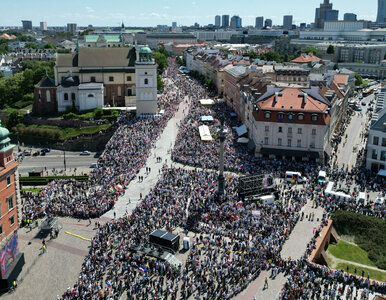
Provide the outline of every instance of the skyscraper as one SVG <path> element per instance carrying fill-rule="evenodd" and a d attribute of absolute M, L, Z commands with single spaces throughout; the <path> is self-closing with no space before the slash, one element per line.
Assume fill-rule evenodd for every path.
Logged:
<path fill-rule="evenodd" d="M 334 13 L 328 12 L 331 11 L 332 11 L 333 4 L 328 2 L 330 1 L 328 0 L 324 0 L 324 3 L 320 4 L 320 8 L 316 8 L 315 17 L 315 21 L 314 28 L 317 29 L 323 29 L 324 27 L 324 21 L 327 20 L 326 15 L 330 18 L 334 18 L 336 14 L 336 12 Z"/>
<path fill-rule="evenodd" d="M 32 30 L 32 21 L 28 20 L 22 20 L 23 31 L 24 30 Z"/>
<path fill-rule="evenodd" d="M 386 0 L 378 0 L 378 12 L 376 22 L 379 23 L 386 23 Z"/>
<path fill-rule="evenodd" d="M 229 22 L 230 16 L 228 15 L 222 15 L 222 27 L 229 27 Z"/>
<path fill-rule="evenodd" d="M 242 26 L 242 20 L 238 15 L 237 17 L 236 15 L 231 18 L 230 27 L 234 29 L 239 28 L 243 27 Z"/>
<path fill-rule="evenodd" d="M 266 19 L 264 23 L 265 25 L 265 27 L 272 27 L 272 23 L 273 24 L 271 19 Z"/>
<path fill-rule="evenodd" d="M 283 18 L 283 28 L 288 30 L 292 29 L 293 20 L 293 16 L 291 15 L 285 15 Z"/>
<path fill-rule="evenodd" d="M 71 34 L 75 35 L 77 31 L 77 24 L 75 23 L 68 23 L 67 26 L 67 31 L 73 33 Z"/>
<path fill-rule="evenodd" d="M 337 21 L 339 17 L 339 11 L 337 10 L 328 10 L 330 11 L 326 11 L 325 20 L 326 21 Z"/>
<path fill-rule="evenodd" d="M 357 15 L 353 13 L 345 13 L 344 16 L 344 21 L 357 21 Z"/>
<path fill-rule="evenodd" d="M 221 27 L 221 16 L 220 15 L 216 15 L 215 18 L 215 27 Z"/>
<path fill-rule="evenodd" d="M 176 28 L 177 26 L 177 22 L 172 22 L 172 28 Z"/>
<path fill-rule="evenodd" d="M 255 26 L 255 27 L 260 29 L 264 27 L 264 17 L 262 16 L 258 17 L 256 17 Z"/>
<path fill-rule="evenodd" d="M 47 22 L 40 22 L 40 30 L 43 31 L 47 31 Z"/>

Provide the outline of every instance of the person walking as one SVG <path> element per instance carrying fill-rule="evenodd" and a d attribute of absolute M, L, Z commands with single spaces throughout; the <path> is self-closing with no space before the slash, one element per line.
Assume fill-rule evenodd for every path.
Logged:
<path fill-rule="evenodd" d="M 267 289 L 268 287 L 268 279 L 269 278 L 265 277 L 264 288 L 262 289 Z"/>

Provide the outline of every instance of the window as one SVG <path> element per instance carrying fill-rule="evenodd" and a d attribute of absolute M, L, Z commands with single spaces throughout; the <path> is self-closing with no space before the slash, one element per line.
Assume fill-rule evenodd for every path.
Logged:
<path fill-rule="evenodd" d="M 4 226 L 0 225 L 0 235 L 2 235 L 3 231 L 3 227 Z"/>
<path fill-rule="evenodd" d="M 127 91 L 127 96 L 132 96 L 132 91 L 133 90 L 129 89 Z"/>
<path fill-rule="evenodd" d="M 287 141 L 287 146 L 290 147 L 291 147 L 292 141 L 293 140 L 289 139 Z"/>
<path fill-rule="evenodd" d="M 92 76 L 90 79 L 90 82 L 96 82 L 96 77 Z"/>
<path fill-rule="evenodd" d="M 117 96 L 120 97 L 121 95 L 121 88 L 122 87 L 118 86 L 117 91 Z"/>
<path fill-rule="evenodd" d="M 310 148 L 315 148 L 315 144 L 316 143 L 312 142 L 311 141 Z"/>
<path fill-rule="evenodd" d="M 385 147 L 386 145 L 386 138 L 382 138 L 382 146 Z"/>
<path fill-rule="evenodd" d="M 269 132 L 269 126 L 265 126 L 265 132 Z"/>
<path fill-rule="evenodd" d="M 131 76 L 127 76 L 127 81 L 131 81 L 132 79 L 132 77 Z"/>
<path fill-rule="evenodd" d="M 64 100 L 67 101 L 69 100 L 68 93 L 64 93 Z"/>
<path fill-rule="evenodd" d="M 8 187 L 11 183 L 11 176 L 7 176 L 6 181 L 7 181 L 7 185 Z"/>
<path fill-rule="evenodd" d="M 298 128 L 298 134 L 302 134 L 302 128 Z"/>
<path fill-rule="evenodd" d="M 282 139 L 280 138 L 278 138 L 278 146 L 282 146 Z"/>
<path fill-rule="evenodd" d="M 289 121 L 293 121 L 294 117 L 295 116 L 291 113 L 287 115 L 287 117 Z"/>
<path fill-rule="evenodd" d="M 264 144 L 267 145 L 268 145 L 268 137 L 265 137 L 264 140 Z"/>
<path fill-rule="evenodd" d="M 146 79 L 148 78 L 144 79 L 144 84 L 147 85 L 148 85 L 148 79 Z"/>
<path fill-rule="evenodd" d="M 316 129 L 312 129 L 312 135 L 316 135 Z"/>
<path fill-rule="evenodd" d="M 288 134 L 292 134 L 292 128 L 290 126 L 288 129 Z"/>
<path fill-rule="evenodd" d="M 372 152 L 372 159 L 377 159 L 378 155 L 378 154 L 376 149 L 373 149 Z"/>
<path fill-rule="evenodd" d="M 110 76 L 109 79 L 110 82 L 113 82 L 114 81 L 114 77 L 112 76 Z"/>
<path fill-rule="evenodd" d="M 93 98 L 95 96 L 92 94 L 88 94 L 88 98 Z"/>
<path fill-rule="evenodd" d="M 297 141 L 297 147 L 300 148 L 301 148 L 301 141 L 299 138 Z"/>
<path fill-rule="evenodd" d="M 380 160 L 382 161 L 386 161 L 386 151 L 381 151 Z"/>
<path fill-rule="evenodd" d="M 282 113 L 278 113 L 278 119 L 281 123 L 282 122 L 284 118 L 284 114 Z"/>
<path fill-rule="evenodd" d="M 71 93 L 71 98 L 73 101 L 76 100 L 76 96 L 75 93 Z"/>
<path fill-rule="evenodd" d="M 265 116 L 266 119 L 270 119 L 271 113 L 267 112 L 266 111 Z"/>
<path fill-rule="evenodd" d="M 14 202 L 13 195 L 12 195 L 7 198 L 8 210 L 11 210 L 14 206 Z"/>
<path fill-rule="evenodd" d="M 304 115 L 303 114 L 299 114 L 298 116 L 298 120 L 301 121 L 305 120 L 304 119 Z"/>
<path fill-rule="evenodd" d="M 280 125 L 278 128 L 278 132 L 281 133 L 282 131 L 282 127 Z"/>
<path fill-rule="evenodd" d="M 375 136 L 373 138 L 373 145 L 378 145 L 379 141 L 379 137 Z"/>
<path fill-rule="evenodd" d="M 49 90 L 47 90 L 46 93 L 46 100 L 47 102 L 51 102 L 51 96 L 50 98 L 51 95 Z"/>
<path fill-rule="evenodd" d="M 15 219 L 13 214 L 9 219 L 9 222 L 11 226 L 15 223 Z"/>
<path fill-rule="evenodd" d="M 316 121 L 314 122 L 318 121 L 318 115 L 314 115 L 316 114 L 312 115 L 311 119 L 313 120 L 311 121 Z"/>

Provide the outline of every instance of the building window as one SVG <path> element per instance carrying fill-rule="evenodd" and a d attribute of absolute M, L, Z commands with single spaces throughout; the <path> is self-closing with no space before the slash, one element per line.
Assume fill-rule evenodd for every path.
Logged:
<path fill-rule="evenodd" d="M 0 235 L 2 235 L 3 231 L 3 227 L 4 226 L 0 225 Z"/>
<path fill-rule="evenodd" d="M 281 133 L 282 131 L 282 127 L 280 125 L 278 128 L 278 132 Z"/>
<path fill-rule="evenodd" d="M 382 138 L 382 146 L 385 147 L 386 147 L 386 138 Z"/>
<path fill-rule="evenodd" d="M 313 120 L 311 121 L 316 121 L 314 122 L 318 121 L 318 115 L 314 115 L 316 114 L 312 115 L 311 119 Z"/>
<path fill-rule="evenodd" d="M 304 115 L 303 114 L 299 114 L 298 116 L 298 120 L 301 121 L 305 120 L 304 119 Z"/>
<path fill-rule="evenodd" d="M 148 79 L 146 77 L 144 80 L 144 84 L 147 85 L 148 85 Z"/>
<path fill-rule="evenodd" d="M 386 151 L 381 151 L 380 160 L 382 161 L 386 161 Z"/>
<path fill-rule="evenodd" d="M 264 140 L 264 144 L 267 145 L 268 145 L 268 137 L 265 137 Z"/>
<path fill-rule="evenodd" d="M 14 198 L 12 194 L 11 197 L 10 195 L 7 199 L 8 209 L 9 210 L 13 209 L 14 205 L 14 201 L 13 197 Z"/>
<path fill-rule="evenodd" d="M 69 100 L 68 93 L 64 93 L 64 100 L 67 101 Z"/>
<path fill-rule="evenodd" d="M 379 141 L 379 137 L 375 136 L 373 138 L 373 145 L 378 145 Z"/>
<path fill-rule="evenodd" d="M 287 117 L 289 121 L 293 121 L 294 117 L 295 116 L 291 113 L 287 115 Z"/>
<path fill-rule="evenodd" d="M 289 127 L 288 130 L 288 134 L 292 134 L 292 127 Z"/>
<path fill-rule="evenodd" d="M 315 143 L 313 141 L 310 145 L 310 148 L 315 148 Z"/>
<path fill-rule="evenodd" d="M 281 123 L 282 122 L 284 118 L 284 114 L 282 113 L 278 113 L 278 119 Z"/>
<path fill-rule="evenodd" d="M 302 128 L 298 128 L 298 134 L 302 134 Z"/>
<path fill-rule="evenodd" d="M 46 102 L 51 102 L 51 96 L 50 98 L 51 95 L 49 90 L 47 90 L 46 93 Z"/>
<path fill-rule="evenodd" d="M 132 79 L 132 77 L 131 76 L 127 76 L 127 81 L 131 81 Z"/>
<path fill-rule="evenodd" d="M 278 138 L 278 146 L 282 146 L 282 139 L 280 138 Z"/>
<path fill-rule="evenodd" d="M 9 219 L 10 226 L 14 225 L 15 221 L 14 215 L 12 215 Z"/>
<path fill-rule="evenodd" d="M 265 126 L 265 132 L 269 132 L 269 126 Z"/>
<path fill-rule="evenodd" d="M 7 185 L 8 187 L 11 183 L 11 176 L 7 176 L 6 181 L 7 181 Z"/>
<path fill-rule="evenodd" d="M 92 94 L 88 94 L 88 98 L 93 98 L 95 96 Z"/>
<path fill-rule="evenodd" d="M 297 147 L 300 148 L 301 146 L 301 141 L 299 138 L 297 141 Z"/>
<path fill-rule="evenodd" d="M 114 81 L 114 77 L 112 76 L 110 76 L 109 79 L 110 82 L 113 82 Z"/>
<path fill-rule="evenodd" d="M 271 114 L 268 112 L 265 113 L 265 118 L 268 119 L 270 119 Z"/>
<path fill-rule="evenodd" d="M 92 76 L 90 79 L 90 82 L 96 82 L 96 77 Z"/>
<path fill-rule="evenodd" d="M 127 90 L 127 95 L 130 96 L 132 96 L 132 90 L 130 89 Z"/>
<path fill-rule="evenodd" d="M 372 152 L 372 159 L 375 159 L 376 160 L 378 156 L 377 154 L 378 154 L 376 149 L 373 149 Z"/>
<path fill-rule="evenodd" d="M 75 93 L 71 93 L 71 98 L 73 101 L 76 100 L 76 96 Z"/>
<path fill-rule="evenodd" d="M 121 97 L 121 88 L 122 87 L 118 86 L 117 91 L 117 96 L 120 97 Z"/>
<path fill-rule="evenodd" d="M 291 147 L 292 141 L 293 140 L 289 139 L 287 141 L 287 146 L 290 147 Z"/>
<path fill-rule="evenodd" d="M 312 129 L 312 135 L 316 135 L 316 129 Z"/>

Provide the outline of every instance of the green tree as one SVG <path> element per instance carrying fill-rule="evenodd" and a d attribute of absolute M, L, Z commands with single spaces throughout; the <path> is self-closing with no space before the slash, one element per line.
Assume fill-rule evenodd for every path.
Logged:
<path fill-rule="evenodd" d="M 169 53 L 163 45 L 161 45 L 160 47 L 159 45 L 158 52 L 159 52 L 163 54 L 166 58 L 170 56 Z"/>
<path fill-rule="evenodd" d="M 25 94 L 33 92 L 34 88 L 34 72 L 30 69 L 28 69 L 23 72 L 23 78 L 21 87 L 22 89 L 23 94 Z"/>
<path fill-rule="evenodd" d="M 355 85 L 357 86 L 361 86 L 363 83 L 363 79 L 361 75 L 358 73 L 356 71 L 354 75 L 355 79 Z"/>
<path fill-rule="evenodd" d="M 335 52 L 334 47 L 333 45 L 329 45 L 326 52 L 328 53 L 326 54 L 334 54 L 334 50 Z"/>
<path fill-rule="evenodd" d="M 176 57 L 176 61 L 180 66 L 184 66 L 185 64 L 184 60 L 179 56 Z"/>
<path fill-rule="evenodd" d="M 42 47 L 45 49 L 54 49 L 57 47 L 55 45 L 49 42 L 47 43 Z"/>
<path fill-rule="evenodd" d="M 157 89 L 158 91 L 162 91 L 164 88 L 164 84 L 162 79 L 160 75 L 157 74 Z"/>
<path fill-rule="evenodd" d="M 22 121 L 22 117 L 19 111 L 13 111 L 10 115 L 7 124 L 7 128 L 10 130 Z"/>
<path fill-rule="evenodd" d="M 311 53 L 316 56 L 319 56 L 319 50 L 318 50 L 314 47 L 311 46 L 307 47 L 301 50 L 301 53 Z"/>
<path fill-rule="evenodd" d="M 339 69 L 339 67 L 337 63 L 335 63 L 333 67 L 334 71 L 335 70 Z"/>
<path fill-rule="evenodd" d="M 32 42 L 28 42 L 28 44 L 27 42 L 25 46 L 26 48 L 37 49 L 43 49 L 43 46 L 40 45 L 36 43 Z"/>
<path fill-rule="evenodd" d="M 153 56 L 154 59 L 158 66 L 158 74 L 162 74 L 167 67 L 168 66 L 168 62 L 166 56 L 160 52 L 158 51 L 154 51 Z"/>

